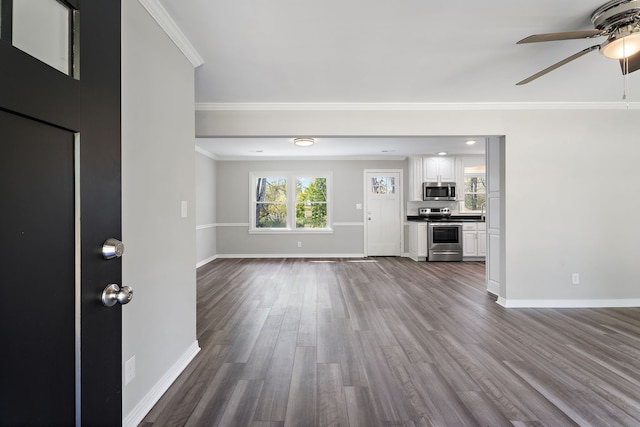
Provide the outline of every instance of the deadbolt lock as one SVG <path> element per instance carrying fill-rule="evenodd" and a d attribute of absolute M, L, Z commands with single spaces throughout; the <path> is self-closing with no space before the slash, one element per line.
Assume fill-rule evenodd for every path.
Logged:
<path fill-rule="evenodd" d="M 109 238 L 103 243 L 102 250 L 102 254 L 105 259 L 109 259 L 118 258 L 122 256 L 124 252 L 124 244 L 120 241 L 114 238 Z"/>

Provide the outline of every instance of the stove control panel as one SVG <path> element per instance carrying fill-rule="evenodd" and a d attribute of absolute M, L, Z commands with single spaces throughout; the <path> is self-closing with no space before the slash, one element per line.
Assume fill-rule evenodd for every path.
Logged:
<path fill-rule="evenodd" d="M 450 208 L 446 207 L 441 207 L 443 208 L 419 208 L 419 214 L 420 216 L 431 217 L 441 217 L 450 216 L 451 214 Z"/>

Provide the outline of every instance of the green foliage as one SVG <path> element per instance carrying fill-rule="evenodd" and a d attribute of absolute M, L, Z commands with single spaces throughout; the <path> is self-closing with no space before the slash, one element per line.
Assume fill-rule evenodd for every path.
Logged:
<path fill-rule="evenodd" d="M 301 177 L 296 179 L 296 201 L 295 206 L 296 228 L 327 228 L 327 178 L 319 178 Z M 256 228 L 287 228 L 287 182 L 285 177 L 265 177 L 256 179 Z"/>
<path fill-rule="evenodd" d="M 485 188 L 486 181 L 484 175 L 479 176 L 467 175 L 465 178 L 465 209 L 474 211 L 481 210 L 486 201 Z"/>
<path fill-rule="evenodd" d="M 327 182 L 326 178 L 298 178 L 296 181 L 296 228 L 325 228 L 327 225 Z"/>
<path fill-rule="evenodd" d="M 266 178 L 258 178 L 256 181 L 256 216 L 256 228 L 285 228 L 287 215 L 286 202 L 286 178 L 282 177 L 270 177 Z"/>

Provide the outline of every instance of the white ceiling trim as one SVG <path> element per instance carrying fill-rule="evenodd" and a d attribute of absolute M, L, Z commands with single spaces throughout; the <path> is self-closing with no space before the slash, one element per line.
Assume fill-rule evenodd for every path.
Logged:
<path fill-rule="evenodd" d="M 195 69 L 205 62 L 179 27 L 158 0 L 138 0 L 140 3 L 185 56 L 192 64 Z"/>
<path fill-rule="evenodd" d="M 263 157 L 255 155 L 253 156 L 216 156 L 215 161 L 253 161 L 251 162 L 272 161 L 338 161 L 336 160 L 345 161 L 402 161 L 406 160 L 408 156 L 404 155 L 404 156 L 348 156 L 343 155 L 327 156 L 265 156 Z"/>
<path fill-rule="evenodd" d="M 461 111 L 492 110 L 609 110 L 640 109 L 640 102 L 543 102 L 467 103 L 196 103 L 195 111 L 428 111 L 457 110 Z"/>
<path fill-rule="evenodd" d="M 214 154 L 196 145 L 195 147 L 195 151 L 200 154 L 210 158 L 214 160 L 218 160 L 217 156 Z"/>

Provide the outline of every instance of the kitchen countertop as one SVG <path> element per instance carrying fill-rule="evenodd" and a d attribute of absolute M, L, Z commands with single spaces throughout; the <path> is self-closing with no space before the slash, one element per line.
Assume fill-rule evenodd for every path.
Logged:
<path fill-rule="evenodd" d="M 438 222 L 486 222 L 480 215 L 452 215 L 445 220 L 441 219 L 437 219 Z M 421 216 L 412 216 L 407 216 L 407 221 L 420 222 L 425 222 L 429 221 L 429 218 Z"/>

